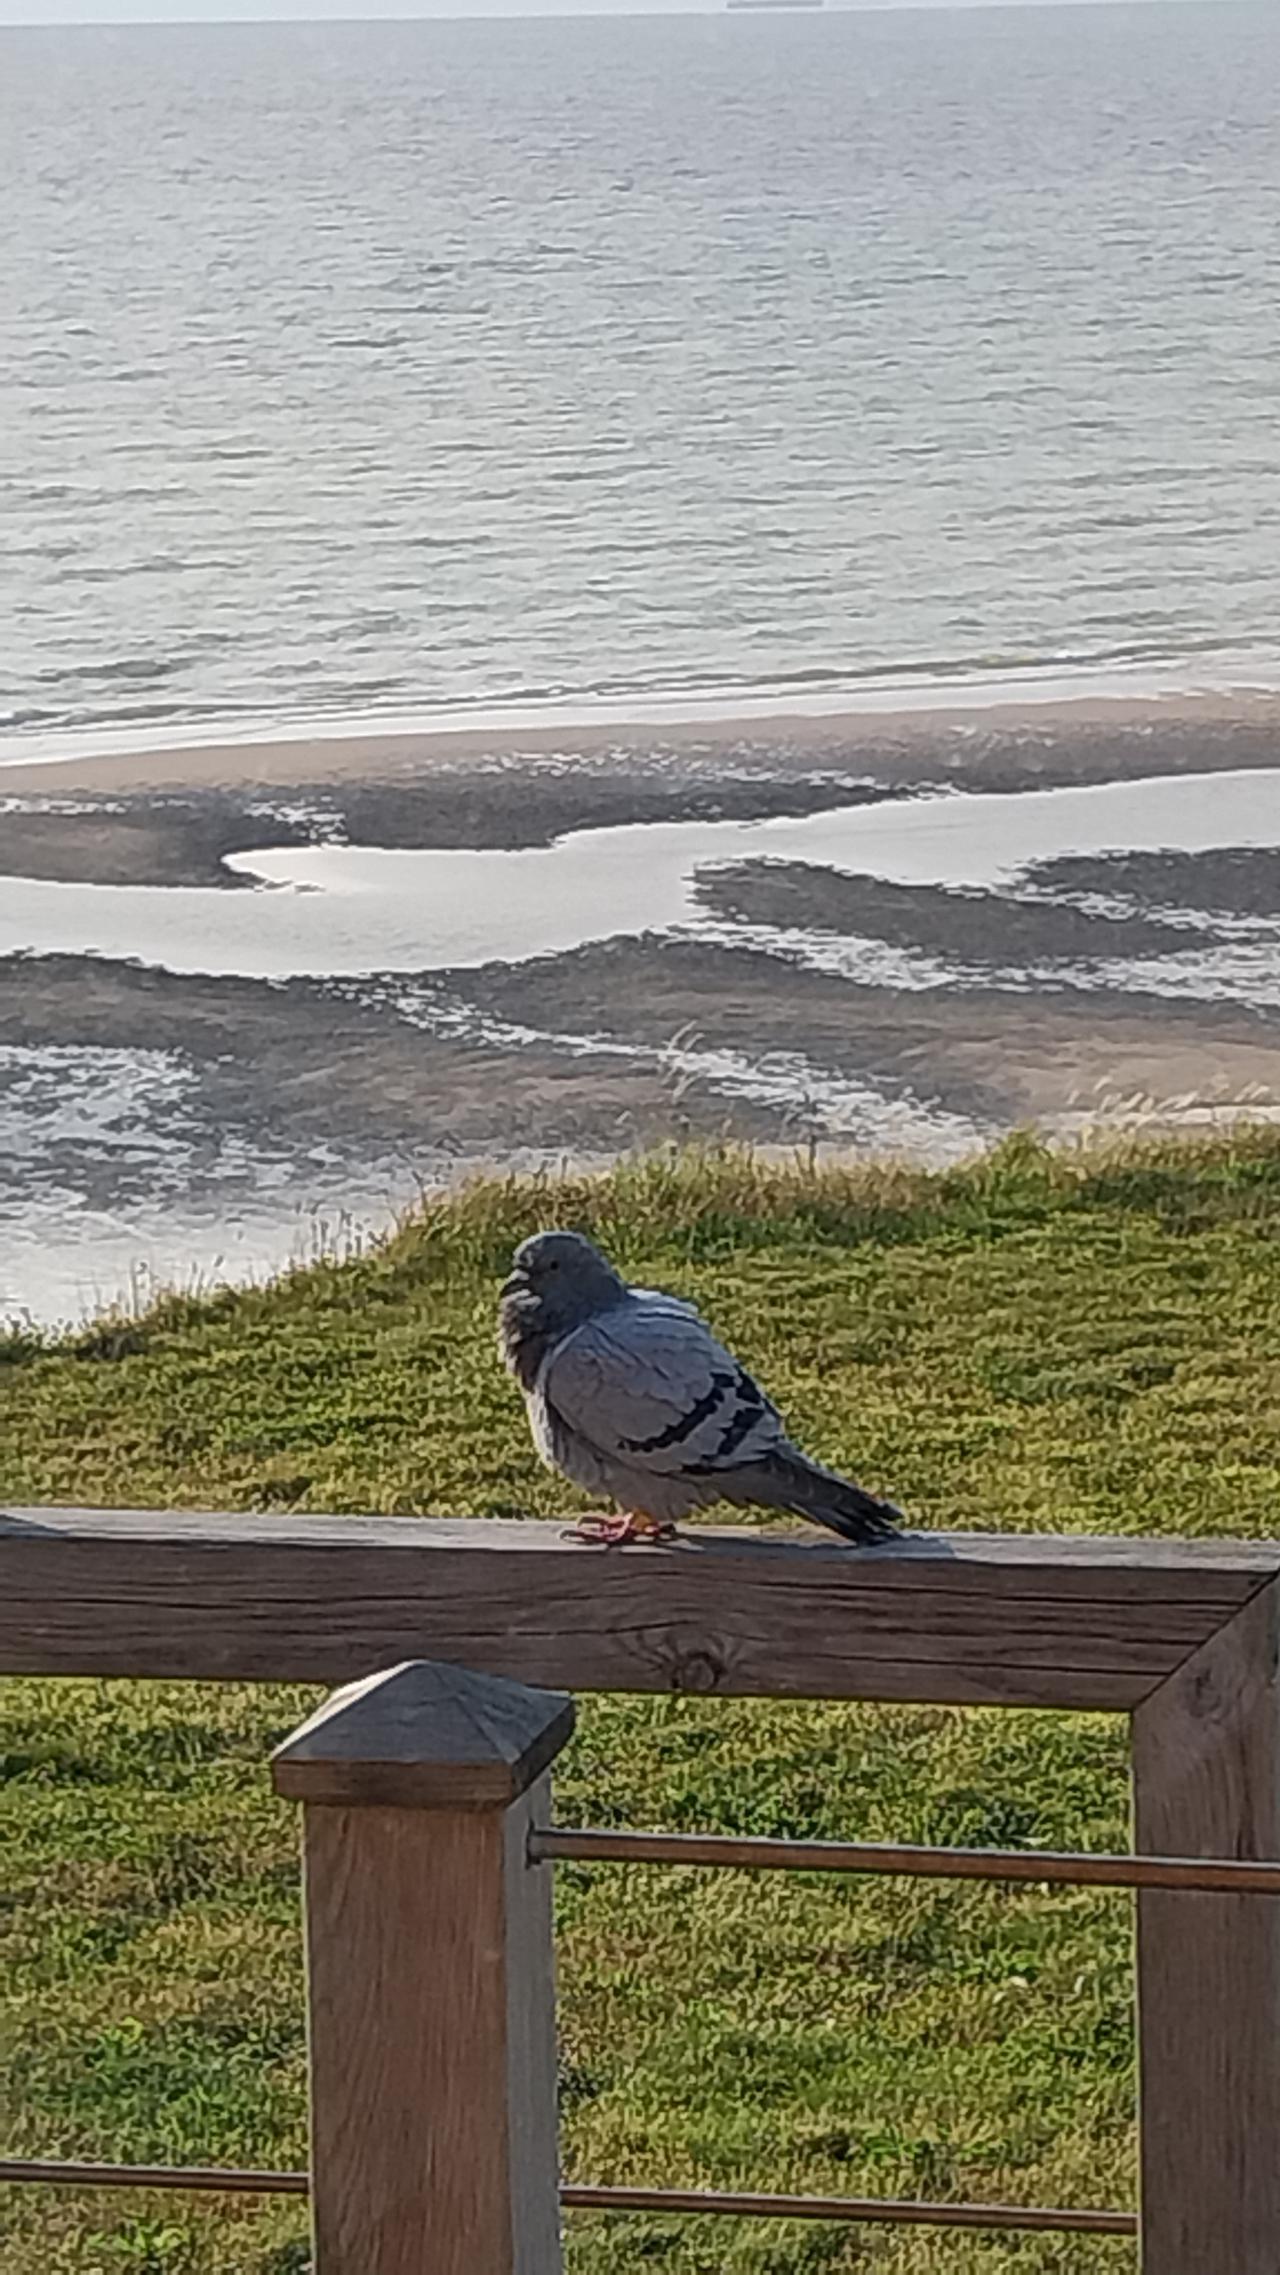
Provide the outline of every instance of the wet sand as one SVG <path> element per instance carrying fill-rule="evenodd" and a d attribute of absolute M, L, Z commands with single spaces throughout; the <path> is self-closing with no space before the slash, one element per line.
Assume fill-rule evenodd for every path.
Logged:
<path fill-rule="evenodd" d="M 1040 889 L 1055 893 L 1122 897 L 1136 908 L 1204 910 L 1213 918 L 1280 916 L 1280 848 L 1237 847 L 1188 853 L 1180 851 L 1132 852 L 1086 857 L 1061 857 L 1038 864 L 1033 880 Z"/>
<path fill-rule="evenodd" d="M 471 1000 L 507 1020 L 653 1043 L 679 1032 L 755 1054 L 797 1052 L 812 1065 L 895 1087 L 991 1130 L 1032 1119 L 1050 1122 L 1122 1093 L 1163 1101 L 1191 1093 L 1209 1100 L 1260 1085 L 1280 1098 L 1280 1013 L 1054 988 L 896 989 L 869 987 L 748 949 L 649 938 L 614 942 L 565 956 L 465 975 Z M 815 1080 L 811 1121 L 821 1128 L 820 1084 Z"/>
<path fill-rule="evenodd" d="M 0 767 L 0 873 L 75 882 L 240 885 L 226 858 L 252 849 L 338 841 L 377 847 L 517 847 L 546 845 L 567 831 L 632 823 L 799 814 L 940 788 L 1010 791 L 1280 765 L 1280 697 L 1239 695 L 1100 701 L 806 718 L 794 715 L 683 726 L 372 736 L 203 746 Z"/>
<path fill-rule="evenodd" d="M 85 790 L 103 794 L 126 789 L 270 786 L 394 779 L 429 768 L 504 764 L 567 755 L 579 762 L 608 761 L 629 750 L 705 751 L 724 766 L 726 753 L 753 747 L 770 751 L 898 751 L 976 736 L 1048 746 L 1080 736 L 1123 739 L 1156 731 L 1163 736 L 1215 739 L 1223 733 L 1280 730 L 1280 690 L 1240 688 L 1222 691 L 1037 697 L 1030 694 L 966 701 L 961 693 L 942 701 L 825 709 L 759 703 L 712 719 L 642 711 L 601 724 L 490 725 L 358 733 L 281 732 L 269 737 L 196 740 L 23 762 L 19 757 L 0 764 L 0 782 L 18 792 Z"/>
<path fill-rule="evenodd" d="M 449 1013 L 438 1033 L 399 1012 L 393 997 L 300 979 L 282 983 L 174 975 L 121 962 L 71 957 L 0 961 L 0 1047 L 170 1054 L 196 1075 L 185 1112 L 209 1139 L 232 1130 L 248 1152 L 330 1160 L 392 1159 L 430 1171 L 439 1156 L 501 1156 L 520 1147 L 591 1152 L 657 1141 L 680 1126 L 709 1137 L 725 1127 L 725 1100 L 696 1083 L 685 1089 L 678 1117 L 672 1107 L 672 1080 L 645 1049 L 590 1056 L 544 1038 L 525 1048 L 486 1036 L 481 1020 L 456 1019 L 461 999 L 442 985 L 430 997 Z M 736 1118 L 748 1136 L 776 1135 L 781 1116 L 745 1104 Z M 103 1175 L 118 1179 L 129 1163 L 102 1161 Z"/>
<path fill-rule="evenodd" d="M 970 964 L 1021 968 L 1050 959 L 1088 960 L 1180 954 L 1215 935 L 1152 915 L 1102 912 L 1058 900 L 1039 900 L 964 888 L 904 884 L 809 863 L 760 860 L 725 864 L 699 873 L 694 886 L 700 904 L 713 915 L 737 924 L 808 933 L 827 931 L 935 954 Z M 1079 864 L 1085 871 L 1105 870 L 1105 861 Z M 1193 878 L 1195 859 L 1186 857 Z"/>
<path fill-rule="evenodd" d="M 1067 1134 L 1101 1114 L 1202 1119 L 1241 1101 L 1280 1111 L 1280 864 L 1268 845 L 1065 856 L 979 886 L 903 882 L 795 857 L 722 859 L 698 871 L 690 921 L 523 959 L 392 971 L 324 963 L 352 978 L 238 978 L 67 953 L 0 957 L 0 1309 L 58 1317 L 112 1294 L 135 1253 L 158 1260 L 161 1272 L 270 1269 L 296 1250 L 299 1214 L 310 1200 L 373 1217 L 472 1165 L 604 1157 L 669 1138 L 734 1138 L 951 1159 L 1017 1122 Z M 253 849 L 342 845 L 395 849 L 543 847 L 586 827 L 809 815 L 947 788 L 1013 792 L 1258 769 L 1260 799 L 1277 800 L 1280 701 L 1203 701 L 741 723 L 662 730 L 391 738 L 245 746 L 0 769 L 0 876 L 78 884 L 224 887 L 239 910 L 256 880 L 227 863 Z M 1241 954 L 1262 963 L 1260 999 L 1178 999 L 1175 980 L 1189 950 Z"/>
<path fill-rule="evenodd" d="M 905 991 L 860 985 L 753 949 L 650 936 L 533 961 L 379 984 L 198 979 L 89 958 L 11 959 L 0 965 L 0 1048 L 164 1052 L 197 1071 L 190 1113 L 211 1133 L 233 1130 L 247 1150 L 347 1161 L 393 1156 L 428 1173 L 439 1156 L 499 1158 L 523 1146 L 599 1153 L 678 1134 L 778 1139 L 813 1133 L 844 1143 L 857 1136 L 823 1093 L 847 1080 L 919 1106 L 923 1151 L 930 1111 L 970 1121 L 977 1136 L 1028 1118 L 1050 1123 L 1122 1094 L 1210 1101 L 1256 1091 L 1280 1099 L 1280 1012 L 1057 988 L 978 987 Z M 717 1075 L 717 1053 L 728 1067 L 788 1065 L 791 1096 L 776 1101 Z"/>

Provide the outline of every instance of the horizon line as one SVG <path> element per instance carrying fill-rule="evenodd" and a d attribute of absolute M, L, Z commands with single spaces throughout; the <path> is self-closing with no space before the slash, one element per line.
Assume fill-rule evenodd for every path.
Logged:
<path fill-rule="evenodd" d="M 1245 7 L 1259 4 L 1259 0 L 816 0 L 803 8 L 788 0 L 758 0 L 753 8 L 732 7 L 729 0 L 670 0 L 670 4 L 610 6 L 609 0 L 583 0 L 583 5 L 513 6 L 501 0 L 474 6 L 427 6 L 351 12 L 222 14 L 14 16 L 0 14 L 0 30 L 137 29 L 243 28 L 257 26 L 295 26 L 309 28 L 421 22 L 626 20 L 734 14 L 823 15 L 874 13 L 947 13 L 1008 12 L 1021 8 L 1058 11 L 1083 7 L 1140 8 L 1160 6 Z"/>

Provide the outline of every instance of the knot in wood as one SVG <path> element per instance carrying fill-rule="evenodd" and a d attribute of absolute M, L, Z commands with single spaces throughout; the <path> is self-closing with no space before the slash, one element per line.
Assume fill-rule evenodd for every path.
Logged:
<path fill-rule="evenodd" d="M 687 1650 L 680 1650 L 673 1656 L 670 1673 L 670 1687 L 678 1692 L 707 1694 L 718 1689 L 726 1671 L 723 1661 L 706 1647 L 695 1647 Z"/>

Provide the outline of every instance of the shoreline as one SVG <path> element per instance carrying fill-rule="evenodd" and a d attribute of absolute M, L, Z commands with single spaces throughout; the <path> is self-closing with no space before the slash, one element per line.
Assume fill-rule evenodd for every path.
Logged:
<path fill-rule="evenodd" d="M 1087 1128 L 1214 1127 L 1229 1119 L 1280 1119 L 1280 1015 L 1243 1006 L 999 983 L 900 991 L 802 967 L 752 942 L 647 937 L 405 985 L 199 978 L 84 955 L 0 959 L 0 1316 L 91 1309 L 132 1285 L 255 1277 L 278 1268 L 326 1226 L 343 1239 L 415 1196 L 488 1168 L 608 1160 L 665 1143 L 737 1143 L 939 1165 L 964 1158 L 1015 1126 L 1069 1141 Z"/>
<path fill-rule="evenodd" d="M 842 707 L 821 710 L 782 701 L 683 716 L 679 704 L 648 710 L 640 704 L 605 721 L 539 719 L 536 723 L 451 724 L 358 731 L 318 724 L 240 739 L 232 734 L 153 745 L 145 736 L 128 739 L 125 749 L 0 757 L 0 797 L 57 797 L 71 789 L 101 796 L 126 792 L 302 788 L 378 780 L 387 783 L 453 770 L 493 772 L 527 759 L 577 760 L 589 766 L 658 749 L 666 756 L 695 751 L 705 758 L 767 751 L 774 765 L 793 772 L 801 762 L 826 767 L 896 750 L 906 759 L 949 745 L 962 759 L 967 745 L 1022 736 L 1049 752 L 1061 739 L 1274 733 L 1280 760 L 1280 689 L 1064 694 L 1059 682 L 1054 693 L 1001 690 L 984 701 L 959 688 L 930 703 L 917 689 L 887 705 L 840 699 Z"/>
<path fill-rule="evenodd" d="M 48 885 L 206 887 L 242 894 L 255 886 L 244 857 L 337 846 L 381 852 L 512 852 L 553 848 L 578 834 L 660 825 L 762 824 L 961 792 L 1009 797 L 1219 775 L 1280 773 L 1280 700 L 1079 703 L 1023 710 L 719 722 L 714 728 L 568 736 L 547 730 L 503 742 L 482 734 L 228 746 L 0 769 L 0 875 Z"/>
<path fill-rule="evenodd" d="M 315 1218 L 363 1219 L 372 1199 L 522 1154 L 598 1158 L 688 1137 L 954 1158 L 1010 1126 L 1067 1134 L 1097 1119 L 1204 1121 L 1280 1110 L 1280 698 L 1199 696 L 744 719 L 664 729 L 347 738 L 104 756 L 0 770 L 0 844 L 13 950 L 0 960 L 0 1242 L 11 1253 L 0 1294 L 21 1308 L 41 1288 L 117 1281 L 126 1255 L 164 1273 L 271 1268 Z M 244 970 L 244 938 L 316 919 L 321 961 Z M 535 947 L 538 878 L 553 873 L 579 944 Z M 481 951 L 464 892 L 482 888 L 522 931 L 515 944 Z M 1105 829 L 1043 830 L 1034 793 L 1105 810 Z M 999 819 L 1002 868 L 972 863 L 964 805 Z M 943 838 L 916 861 L 890 849 L 922 828 Z M 447 960 L 426 953 L 436 929 L 465 919 Z M 710 859 L 696 897 L 672 882 Z M 172 969 L 182 939 L 195 940 L 197 961 Z"/>

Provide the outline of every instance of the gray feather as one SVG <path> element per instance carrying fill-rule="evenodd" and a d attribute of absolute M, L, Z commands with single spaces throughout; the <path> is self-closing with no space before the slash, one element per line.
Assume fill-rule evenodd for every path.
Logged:
<path fill-rule="evenodd" d="M 723 1497 L 736 1504 L 773 1508 L 806 1517 L 861 1545 L 873 1545 L 897 1538 L 901 1512 L 895 1505 L 871 1495 L 855 1483 L 811 1460 L 789 1444 L 777 1452 L 735 1471 L 720 1484 Z"/>

